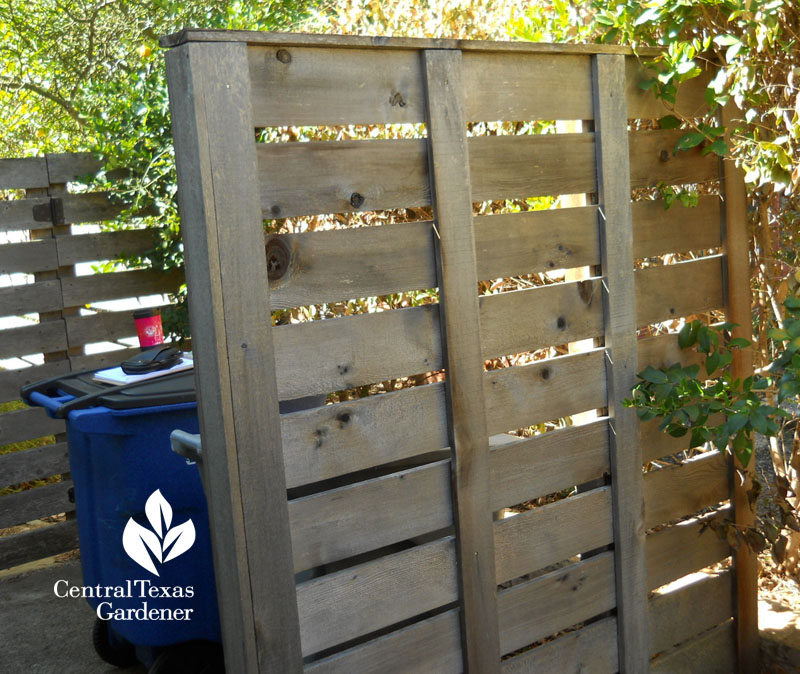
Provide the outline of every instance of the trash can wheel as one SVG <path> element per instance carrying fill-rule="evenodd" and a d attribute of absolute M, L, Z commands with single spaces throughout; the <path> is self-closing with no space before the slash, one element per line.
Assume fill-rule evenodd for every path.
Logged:
<path fill-rule="evenodd" d="M 150 667 L 149 674 L 225 674 L 223 651 L 220 644 L 209 641 L 190 641 L 168 647 L 160 653 Z"/>
<path fill-rule="evenodd" d="M 111 633 L 108 621 L 96 618 L 93 628 L 93 645 L 97 654 L 103 661 L 120 668 L 130 667 L 138 662 L 134 645 Z"/>

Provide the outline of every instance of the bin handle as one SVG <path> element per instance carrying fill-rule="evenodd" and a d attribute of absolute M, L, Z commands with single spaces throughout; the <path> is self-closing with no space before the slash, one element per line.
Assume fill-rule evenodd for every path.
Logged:
<path fill-rule="evenodd" d="M 180 430 L 173 430 L 170 436 L 172 451 L 181 456 L 193 462 L 200 464 L 202 463 L 202 443 L 200 434 L 193 434 Z"/>
<path fill-rule="evenodd" d="M 30 405 L 31 400 L 30 396 L 34 393 L 40 393 L 49 394 L 50 391 L 55 391 L 61 381 L 96 372 L 104 368 L 93 368 L 66 374 L 57 375 L 53 377 L 28 384 L 21 387 L 20 394 L 23 401 Z"/>

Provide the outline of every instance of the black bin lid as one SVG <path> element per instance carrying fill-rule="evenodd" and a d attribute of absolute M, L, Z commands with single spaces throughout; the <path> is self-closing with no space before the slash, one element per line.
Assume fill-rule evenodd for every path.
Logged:
<path fill-rule="evenodd" d="M 112 409 L 129 409 L 192 402 L 196 402 L 195 382 L 193 368 L 180 372 L 151 379 L 117 390 L 102 394 L 102 390 L 120 388 L 93 379 L 93 374 L 67 375 L 56 383 L 58 389 L 77 398 L 92 396 L 92 400 L 86 407 L 102 406 Z M 94 397 L 98 392 L 102 395 Z"/>

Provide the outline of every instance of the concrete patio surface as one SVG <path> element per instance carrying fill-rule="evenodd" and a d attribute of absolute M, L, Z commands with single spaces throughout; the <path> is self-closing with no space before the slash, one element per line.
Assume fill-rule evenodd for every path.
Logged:
<path fill-rule="evenodd" d="M 95 614 L 84 599 L 56 598 L 53 587 L 57 580 L 66 579 L 72 584 L 81 584 L 81 568 L 79 558 L 61 563 L 48 563 L 31 566 L 19 573 L 0 572 L 0 643 L 3 647 L 0 669 L 4 674 L 146 674 L 147 669 L 142 666 L 124 669 L 117 668 L 102 661 L 96 654 L 92 645 L 92 630 Z"/>

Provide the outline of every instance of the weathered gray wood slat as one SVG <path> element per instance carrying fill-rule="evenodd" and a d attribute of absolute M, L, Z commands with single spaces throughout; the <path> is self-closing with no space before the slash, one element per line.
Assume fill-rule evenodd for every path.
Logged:
<path fill-rule="evenodd" d="M 67 343 L 65 326 L 63 321 L 56 320 L 47 322 L 32 324 L 28 326 L 0 330 L 0 357 L 5 358 L 66 349 Z"/>
<path fill-rule="evenodd" d="M 62 481 L 7 495 L 0 497 L 0 529 L 22 524 L 40 518 L 74 511 L 75 507 L 68 499 L 68 491 L 73 485 L 71 481 Z"/>
<path fill-rule="evenodd" d="M 654 674 L 670 674 L 677 671 L 683 674 L 729 674 L 736 670 L 735 628 L 732 622 L 728 622 L 655 659 L 651 664 L 650 671 Z"/>
<path fill-rule="evenodd" d="M 500 617 L 501 651 L 507 654 L 610 610 L 616 606 L 613 552 L 605 552 L 588 559 L 564 567 L 499 592 L 498 605 Z"/>
<path fill-rule="evenodd" d="M 175 292 L 184 280 L 182 269 L 167 273 L 150 269 L 116 272 L 112 274 L 80 276 L 61 279 L 65 306 L 79 306 L 93 302 Z"/>
<path fill-rule="evenodd" d="M 69 361 L 55 361 L 41 365 L 12 370 L 0 371 L 0 402 L 6 402 L 19 399 L 21 387 L 28 384 L 65 373 L 69 371 Z"/>
<path fill-rule="evenodd" d="M 328 49 L 296 47 L 289 49 L 276 47 L 254 47 L 249 50 L 250 71 L 253 85 L 253 115 L 256 126 L 376 124 L 425 122 L 424 93 L 418 53 L 412 50 L 385 51 L 378 53 L 371 49 Z M 589 93 L 589 57 L 585 55 L 569 55 L 557 60 L 546 54 L 497 54 L 468 52 L 463 55 L 465 88 L 470 94 L 465 101 L 465 117 L 467 121 L 489 120 L 590 119 L 592 115 L 591 100 Z M 326 106 L 311 104 L 319 96 L 325 98 Z M 546 97 L 536 96 L 534 92 L 548 90 L 551 95 Z M 286 95 L 270 95 L 278 88 Z"/>
<path fill-rule="evenodd" d="M 76 235 L 57 238 L 58 258 L 61 265 L 69 265 L 81 262 L 120 259 L 123 255 L 127 256 L 143 254 L 155 246 L 154 231 L 149 229 L 141 229 L 96 233 L 98 234 Z"/>
<path fill-rule="evenodd" d="M 607 401 L 603 350 L 594 351 L 538 361 L 528 365 L 488 371 L 484 378 L 484 388 L 487 404 L 486 417 L 490 435 L 508 431 L 559 418 L 579 412 L 604 407 Z"/>
<path fill-rule="evenodd" d="M 441 461 L 436 463 L 407 470 L 289 502 L 289 512 L 293 546 L 295 573 L 382 547 L 451 526 L 453 522 L 450 489 L 450 461 Z"/>
<path fill-rule="evenodd" d="M 355 672 L 362 674 L 429 674 L 433 672 L 440 674 L 459 674 L 463 672 L 458 614 L 458 610 L 450 610 L 432 618 L 426 619 L 368 642 L 307 665 L 304 670 L 305 674 L 351 674 Z"/>
<path fill-rule="evenodd" d="M 413 123 L 424 121 L 423 86 L 417 53 L 409 48 L 381 52 L 365 47 L 346 49 L 276 45 L 252 47 L 248 52 L 253 89 L 253 116 L 256 126 L 263 126 Z M 465 51 L 463 55 L 465 88 L 470 94 L 465 101 L 465 116 L 468 121 L 579 119 L 594 119 L 591 95 L 589 53 L 562 54 L 557 60 L 548 53 L 500 53 Z M 641 81 L 652 76 L 634 56 L 626 59 L 626 92 L 629 114 L 634 118 L 659 118 L 673 112 L 651 93 L 638 87 Z M 704 91 L 709 77 L 702 76 L 682 84 L 678 93 L 677 110 L 687 117 L 696 117 L 705 107 Z M 320 106 L 310 103 L 316 98 L 324 98 L 326 105 Z M 270 96 L 279 87 L 282 96 Z"/>
<path fill-rule="evenodd" d="M 43 408 L 28 408 L 5 413 L 0 416 L 0 446 L 48 436 L 64 432 L 64 420 L 49 418 Z"/>
<path fill-rule="evenodd" d="M 442 449 L 449 446 L 445 416 L 444 386 L 440 383 L 337 404 L 281 416 L 281 435 L 283 440 L 287 487 L 293 487 Z M 419 432 L 407 433 L 408 428 L 415 428 Z"/>
<path fill-rule="evenodd" d="M 454 602 L 458 597 L 455 551 L 455 543 L 451 537 L 385 556 L 377 560 L 299 584 L 297 588 L 297 604 L 299 612 L 303 654 L 309 655 Z"/>
<path fill-rule="evenodd" d="M 65 183 L 77 180 L 89 175 L 93 175 L 102 169 L 105 162 L 91 153 L 54 153 L 46 155 L 47 168 L 50 184 Z"/>
<path fill-rule="evenodd" d="M 424 206 L 430 204 L 425 139 L 355 140 L 257 144 L 263 216 L 269 218 Z M 596 188 L 594 162 L 594 133 L 510 136 L 481 136 L 468 139 L 473 201 L 526 198 L 535 196 L 594 192 Z M 662 181 L 668 184 L 700 182 L 720 178 L 716 162 L 694 150 L 682 152 L 665 163 L 660 159 L 662 151 L 671 151 L 680 136 L 671 131 L 633 131 L 631 135 L 631 187 L 653 186 Z M 297 184 L 315 185 L 313 190 L 297 190 Z"/>
<path fill-rule="evenodd" d="M 58 262 L 55 239 L 44 240 L 21 243 L 0 245 L 0 274 L 27 273 L 56 269 L 58 266 Z"/>
<path fill-rule="evenodd" d="M 662 529 L 648 534 L 646 541 L 647 563 L 647 589 L 652 590 L 725 559 L 730 555 L 730 549 L 726 541 L 721 539 L 712 530 L 703 530 L 703 523 L 707 517 L 698 519 Z M 722 508 L 722 517 L 726 514 L 728 508 Z M 682 551 L 679 555 L 674 554 L 676 550 Z"/>
<path fill-rule="evenodd" d="M 575 555 L 607 545 L 612 542 L 612 528 L 609 487 L 602 487 L 530 510 L 516 516 L 494 522 L 496 557 L 497 583 L 502 583 L 560 562 Z M 531 540 L 536 540 L 538 544 L 532 545 Z"/>
<path fill-rule="evenodd" d="M 49 185 L 46 160 L 42 157 L 0 159 L 0 190 L 16 189 L 45 188 Z"/>
<path fill-rule="evenodd" d="M 0 569 L 9 568 L 75 549 L 79 547 L 77 520 L 72 519 L 63 522 L 59 522 L 9 536 L 0 537 Z"/>
<path fill-rule="evenodd" d="M 68 339 L 71 346 L 75 346 L 94 342 L 109 341 L 115 341 L 123 338 L 136 336 L 136 330 L 132 311 L 115 311 L 113 312 L 103 312 L 91 315 L 67 317 L 65 321 Z"/>
<path fill-rule="evenodd" d="M 455 522 L 462 643 L 465 671 L 473 673 L 489 674 L 499 671 L 500 660 L 491 509 L 489 501 L 489 453 L 478 298 L 475 245 L 472 218 L 471 172 L 464 113 L 465 96 L 461 52 L 431 50 L 422 53 L 426 100 L 429 172 L 437 235 L 434 241 L 440 302 L 439 311 L 446 378 L 445 382 L 448 428 L 451 452 L 453 518 Z"/>
<path fill-rule="evenodd" d="M 59 442 L 60 443 L 0 455 L 0 486 L 4 487 L 28 481 L 41 479 L 69 471 L 69 463 L 67 443 Z"/>
<path fill-rule="evenodd" d="M 90 192 L 74 194 L 64 194 L 60 196 L 63 202 L 64 218 L 66 222 L 75 223 L 90 223 L 114 219 L 123 209 L 123 205 L 112 203 L 107 192 Z M 37 206 L 49 206 L 49 197 L 32 198 L 6 201 L 0 201 L 0 231 L 6 231 L 49 228 L 53 226 L 51 221 L 38 221 L 34 218 L 33 209 Z"/>
<path fill-rule="evenodd" d="M 645 520 L 647 528 L 683 517 L 701 509 L 721 502 L 729 498 L 728 489 L 727 460 L 726 456 L 717 452 L 711 452 L 676 465 L 645 473 L 644 480 Z"/>
<path fill-rule="evenodd" d="M 272 307 L 277 309 L 435 287 L 436 281 L 433 256 L 433 227 L 428 221 L 373 227 L 279 235 L 290 251 L 290 265 L 285 277 L 270 282 Z M 599 264 L 597 212 L 596 206 L 532 212 L 483 216 L 474 218 L 478 277 L 482 280 Z M 676 252 L 714 248 L 720 246 L 718 198 L 704 196 L 697 208 L 680 210 L 676 207 L 665 212 L 661 201 L 633 203 L 634 231 L 634 255 L 638 258 Z"/>
<path fill-rule="evenodd" d="M 721 271 L 722 256 L 714 256 L 694 261 L 642 269 L 636 275 L 637 282 L 635 287 L 637 311 L 636 318 L 637 326 L 668 320 L 721 308 L 724 304 Z"/>
<path fill-rule="evenodd" d="M 494 511 L 587 482 L 601 476 L 609 470 L 607 419 L 602 419 L 585 425 L 569 427 L 524 439 L 493 449 L 490 454 L 491 480 L 491 507 Z"/>
<path fill-rule="evenodd" d="M 187 282 L 192 288 L 190 306 L 204 452 L 205 489 L 209 507 L 226 668 L 244 674 L 302 671 L 302 667 L 281 439 L 271 331 L 252 316 L 269 316 L 269 297 L 262 222 L 257 189 L 246 45 L 235 43 L 201 45 L 189 44 L 167 53 L 168 78 L 178 172 L 179 200 L 184 226 Z"/>
<path fill-rule="evenodd" d="M 646 671 L 649 662 L 648 635 L 644 626 L 646 618 L 646 594 L 644 502 L 642 494 L 641 451 L 638 441 L 638 418 L 634 410 L 621 404 L 636 382 L 638 359 L 636 329 L 638 300 L 636 296 L 634 275 L 633 226 L 629 187 L 634 179 L 632 158 L 638 156 L 634 146 L 629 153 L 628 142 L 635 136 L 627 132 L 627 112 L 625 94 L 625 58 L 617 56 L 597 55 L 592 58 L 592 89 L 595 112 L 598 188 L 598 202 L 602 208 L 600 232 L 601 263 L 602 267 L 605 358 L 609 422 L 609 439 L 618 630 L 619 663 L 621 672 L 629 674 Z"/>
<path fill-rule="evenodd" d="M 688 639 L 730 619 L 733 614 L 732 573 L 726 570 L 695 579 L 689 584 L 665 593 L 655 595 L 649 601 L 649 619 L 651 639 L 651 652 L 654 656 L 684 642 Z"/>
<path fill-rule="evenodd" d="M 17 285 L 0 288 L 0 316 L 17 316 L 31 313 L 53 311 L 62 308 L 60 280 L 48 280 L 24 285 Z"/>
<path fill-rule="evenodd" d="M 569 632 L 551 641 L 503 661 L 501 670 L 503 674 L 561 674 L 565 672 L 592 672 L 596 674 L 617 674 L 618 666 L 616 635 L 617 631 L 616 619 L 612 617 L 602 619 L 574 631 Z"/>

